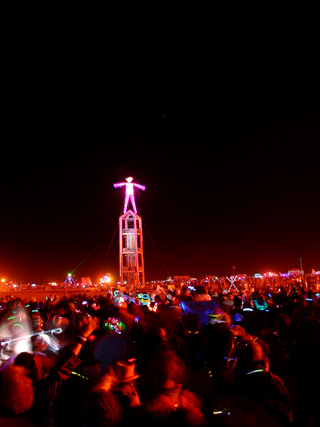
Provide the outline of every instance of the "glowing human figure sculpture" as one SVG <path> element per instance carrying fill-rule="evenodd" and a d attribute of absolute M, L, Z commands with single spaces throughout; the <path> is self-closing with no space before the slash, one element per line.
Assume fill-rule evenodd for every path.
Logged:
<path fill-rule="evenodd" d="M 136 202 L 135 204 L 134 193 L 134 187 L 135 187 L 144 191 L 145 191 L 145 186 L 136 183 L 132 183 L 133 179 L 133 177 L 127 177 L 126 180 L 128 182 L 122 182 L 113 184 L 115 189 L 116 188 L 126 186 L 126 191 L 125 196 L 123 213 L 126 213 L 127 211 L 128 204 L 129 200 L 130 199 L 134 212 L 137 213 Z"/>

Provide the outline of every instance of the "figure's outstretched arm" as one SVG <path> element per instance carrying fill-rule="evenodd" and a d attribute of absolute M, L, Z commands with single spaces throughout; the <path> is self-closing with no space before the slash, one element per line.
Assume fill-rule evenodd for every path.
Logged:
<path fill-rule="evenodd" d="M 114 188 L 118 188 L 126 185 L 126 183 L 125 182 L 121 182 L 119 183 L 115 183 L 113 184 Z"/>
<path fill-rule="evenodd" d="M 145 191 L 145 189 L 146 187 L 142 185 L 135 183 L 133 183 L 134 186 L 144 191 Z"/>

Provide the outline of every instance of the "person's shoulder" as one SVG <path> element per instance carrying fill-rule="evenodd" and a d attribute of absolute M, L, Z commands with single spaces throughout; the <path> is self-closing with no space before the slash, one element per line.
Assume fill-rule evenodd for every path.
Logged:
<path fill-rule="evenodd" d="M 283 394 L 287 394 L 288 393 L 285 385 L 283 381 L 278 375 L 274 374 L 269 371 L 268 374 L 270 380 L 274 386 L 279 392 Z"/>
<path fill-rule="evenodd" d="M 177 305 L 171 305 L 173 306 L 168 307 L 168 311 L 175 312 L 181 312 L 181 307 Z"/>

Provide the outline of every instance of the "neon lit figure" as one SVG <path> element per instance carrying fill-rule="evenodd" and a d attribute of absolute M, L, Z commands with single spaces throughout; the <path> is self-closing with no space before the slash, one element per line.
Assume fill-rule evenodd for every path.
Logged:
<path fill-rule="evenodd" d="M 123 208 L 123 212 L 120 216 L 119 221 L 119 260 L 121 283 L 125 285 L 128 288 L 139 288 L 139 286 L 145 286 L 144 264 L 143 247 L 142 221 L 141 217 L 137 214 L 137 209 L 134 197 L 134 187 L 135 187 L 144 191 L 146 186 L 134 183 L 132 177 L 127 177 L 126 182 L 122 182 L 113 184 L 115 188 L 126 186 L 125 198 Z M 133 209 L 128 209 L 129 199 Z"/>
<path fill-rule="evenodd" d="M 121 187 L 126 186 L 125 198 L 124 203 L 123 213 L 126 213 L 127 211 L 129 199 L 130 199 L 134 212 L 137 213 L 137 210 L 134 195 L 134 187 L 135 187 L 144 191 L 145 191 L 145 186 L 136 183 L 132 183 L 133 179 L 133 177 L 129 177 L 125 178 L 127 182 L 114 183 L 114 188 L 118 188 Z"/>

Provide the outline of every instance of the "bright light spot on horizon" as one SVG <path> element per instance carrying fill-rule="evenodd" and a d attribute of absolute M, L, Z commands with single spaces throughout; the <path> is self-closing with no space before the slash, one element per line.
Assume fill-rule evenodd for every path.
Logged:
<path fill-rule="evenodd" d="M 106 275 L 101 278 L 100 279 L 100 283 L 105 284 L 109 283 L 111 282 L 111 278 L 110 275 Z"/>

